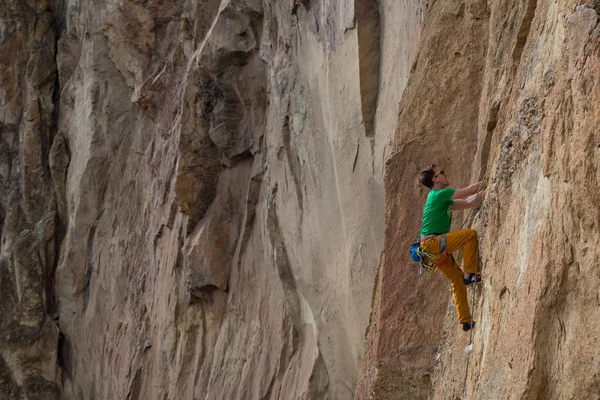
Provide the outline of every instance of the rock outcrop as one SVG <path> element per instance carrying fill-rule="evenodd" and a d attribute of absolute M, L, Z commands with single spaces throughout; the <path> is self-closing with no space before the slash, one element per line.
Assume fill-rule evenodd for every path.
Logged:
<path fill-rule="evenodd" d="M 42 0 L 34 7 L 24 2 L 8 1 L 0 7 L 0 147 L 0 173 L 2 196 L 0 229 L 2 237 L 0 248 L 0 393 L 3 398 L 58 399 L 60 394 L 60 373 L 57 363 L 59 330 L 55 322 L 56 308 L 53 286 L 53 279 L 58 247 L 63 229 L 59 216 L 60 212 L 59 201 L 55 195 L 54 182 L 60 186 L 68 156 L 60 134 L 56 132 L 55 102 L 57 70 L 54 56 L 56 51 L 56 31 L 52 14 Z"/>
<path fill-rule="evenodd" d="M 352 398 L 360 366 L 377 262 L 383 245 L 383 172 L 397 122 L 398 106 L 416 52 L 422 17 L 422 2 L 312 1 L 205 0 L 141 1 L 7 0 L 0 7 L 0 175 L 2 179 L 0 288 L 2 314 L 0 329 L 0 397 L 14 399 L 165 399 Z"/>
<path fill-rule="evenodd" d="M 4 0 L 0 8 L 0 399 L 237 399 L 592 398 L 600 397 L 598 305 L 599 138 L 600 4 L 595 0 L 553 2 L 538 0 L 401 1 L 239 0 Z M 409 265 L 407 248 L 417 235 L 426 192 L 415 183 L 419 170 L 431 162 L 442 165 L 455 187 L 486 178 L 485 204 L 472 214 L 454 217 L 456 228 L 465 223 L 479 230 L 484 281 L 475 291 L 473 351 L 466 370 L 468 337 L 456 322 L 447 281 L 438 275 L 422 278 Z"/>
<path fill-rule="evenodd" d="M 402 100 L 394 148 L 386 169 L 386 238 L 378 275 L 362 373 L 357 387 L 356 398 L 390 399 L 441 398 L 497 399 L 592 398 L 600 397 L 600 377 L 594 372 L 600 360 L 598 345 L 598 259 L 599 183 L 598 86 L 600 35 L 598 2 L 502 1 L 435 1 L 428 4 L 416 65 Z M 449 308 L 449 285 L 441 275 L 419 279 L 416 268 L 410 269 L 407 249 L 418 233 L 420 212 L 413 205 L 424 203 L 426 192 L 414 187 L 419 170 L 431 162 L 442 165 L 456 187 L 483 178 L 487 180 L 484 205 L 465 222 L 479 231 L 484 282 L 477 290 L 474 314 L 477 324 L 473 337 L 473 352 L 468 366 L 464 349 L 469 339 L 456 322 L 453 306 Z M 455 218 L 456 229 L 464 222 Z"/>

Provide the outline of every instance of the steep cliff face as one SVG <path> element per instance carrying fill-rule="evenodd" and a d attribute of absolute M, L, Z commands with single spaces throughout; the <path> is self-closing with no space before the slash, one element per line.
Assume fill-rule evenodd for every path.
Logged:
<path fill-rule="evenodd" d="M 393 399 L 436 398 L 484 398 L 488 399 L 593 398 L 600 396 L 600 376 L 595 372 L 600 361 L 598 309 L 598 249 L 600 137 L 598 133 L 600 88 L 597 80 L 600 64 L 600 7 L 595 1 L 472 1 L 460 2 L 439 0 L 428 4 L 416 66 L 402 100 L 393 152 L 386 169 L 386 229 L 384 250 L 378 274 L 364 362 L 355 398 Z M 466 223 L 479 231 L 484 282 L 477 290 L 474 314 L 477 325 L 468 369 L 464 349 L 470 337 L 461 330 L 451 306 L 449 284 L 442 276 L 418 277 L 416 268 L 409 267 L 407 249 L 418 233 L 420 213 L 427 192 L 414 187 L 419 169 L 433 162 L 443 167 L 456 187 L 485 177 L 487 181 L 484 204 Z M 454 218 L 457 229 L 464 221 Z"/>
<path fill-rule="evenodd" d="M 375 272 L 383 244 L 383 173 L 397 119 L 399 102 L 417 50 L 422 14 L 421 2 L 209 0 L 146 1 L 130 0 L 8 0 L 0 8 L 0 173 L 2 180 L 0 286 L 0 394 L 10 399 L 165 399 L 352 398 L 360 367 Z"/>
<path fill-rule="evenodd" d="M 597 1 L 371 1 L 150 0 L 6 0 L 0 7 L 0 230 L 0 397 L 10 399 L 83 399 L 458 398 L 594 398 L 600 396 L 598 297 L 599 137 L 600 7 Z M 439 274 L 423 279 L 410 266 L 406 248 L 416 237 L 426 192 L 415 183 L 419 170 L 432 161 L 444 167 L 454 187 L 486 178 L 485 204 L 465 222 L 479 231 L 484 281 L 475 291 L 473 351 L 468 367 L 464 348 L 469 340 L 456 322 L 448 283 Z"/>
<path fill-rule="evenodd" d="M 2 238 L 0 252 L 0 391 L 2 398 L 20 398 L 21 394 L 32 399 L 57 399 L 60 391 L 57 358 L 59 331 L 54 321 L 56 306 L 52 294 L 53 278 L 57 255 L 56 249 L 61 230 L 60 213 L 53 183 L 60 185 L 65 173 L 64 139 L 56 133 L 55 102 L 57 69 L 54 60 L 56 49 L 56 34 L 51 13 L 46 11 L 47 5 L 41 4 L 36 8 L 19 1 L 7 1 L 0 8 L 0 166 L 0 175 L 2 190 L 2 203 L 0 207 L 0 226 Z"/>

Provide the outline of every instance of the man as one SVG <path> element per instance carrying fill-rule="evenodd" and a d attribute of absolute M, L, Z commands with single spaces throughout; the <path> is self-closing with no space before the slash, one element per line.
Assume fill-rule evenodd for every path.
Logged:
<path fill-rule="evenodd" d="M 476 205 L 481 200 L 481 196 L 476 195 L 483 182 L 476 183 L 464 188 L 456 190 L 449 187 L 448 175 L 434 164 L 421 172 L 420 182 L 430 189 L 424 209 L 422 227 L 420 234 L 421 247 L 424 252 L 435 255 L 435 259 L 429 260 L 452 282 L 452 290 L 459 321 L 462 325 L 464 331 L 468 331 L 476 324 L 472 319 L 468 302 L 466 286 L 481 281 L 481 277 L 477 270 L 478 243 L 476 230 L 466 229 L 450 232 L 452 217 L 452 211 L 470 208 Z M 455 263 L 450 254 L 463 247 L 464 265 L 464 273 Z M 445 240 L 445 252 L 443 246 Z"/>

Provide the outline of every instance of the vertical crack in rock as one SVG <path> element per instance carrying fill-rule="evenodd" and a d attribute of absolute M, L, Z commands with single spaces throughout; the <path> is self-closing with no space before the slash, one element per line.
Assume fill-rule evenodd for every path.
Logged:
<path fill-rule="evenodd" d="M 513 67 L 513 76 L 521 61 L 521 57 L 528 38 L 531 27 L 532 22 L 535 16 L 535 12 L 537 7 L 537 0 L 527 0 L 526 7 L 521 23 L 519 30 L 516 36 L 516 42 L 513 51 L 512 55 Z"/>
<path fill-rule="evenodd" d="M 252 227 L 255 221 L 257 205 L 260 197 L 260 192 L 263 180 L 264 172 L 259 172 L 250 179 L 246 198 L 244 222 L 241 228 L 242 230 L 240 236 L 239 242 L 237 247 L 235 259 L 237 259 L 236 266 L 240 270 L 243 255 L 246 251 L 248 242 L 249 241 Z"/>
<path fill-rule="evenodd" d="M 57 216 L 56 221 L 56 230 L 54 244 L 54 254 L 59 256 L 61 244 L 67 229 L 68 219 L 66 192 L 66 182 L 68 169 L 70 158 L 66 141 L 63 134 L 59 131 L 54 137 L 49 156 L 49 166 L 56 198 Z M 55 256 L 51 268 L 47 282 L 47 289 L 50 315 L 58 315 L 58 307 L 55 289 L 55 276 L 59 261 L 59 257 Z"/>
<path fill-rule="evenodd" d="M 282 128 L 283 142 L 289 167 L 292 174 L 300 213 L 300 222 L 302 219 L 303 196 L 302 191 L 302 174 L 300 162 L 298 157 L 292 149 L 291 141 L 289 116 L 286 114 L 285 122 Z"/>
<path fill-rule="evenodd" d="M 141 387 L 142 383 L 141 378 L 141 367 L 136 370 L 135 376 L 132 382 L 130 391 L 127 396 L 127 400 L 139 400 L 140 398 Z"/>
<path fill-rule="evenodd" d="M 0 122 L 0 185 L 2 189 L 0 212 L 1 253 L 0 258 L 0 319 L 0 393 L 7 398 L 41 398 L 50 400 L 59 399 L 60 375 L 57 364 L 58 330 L 48 315 L 55 307 L 52 297 L 52 278 L 57 258 L 57 208 L 55 194 L 50 177 L 49 156 L 56 130 L 55 98 L 57 81 L 56 54 L 56 29 L 52 5 L 42 0 L 34 3 L 7 1 L 0 8 Z"/>
<path fill-rule="evenodd" d="M 279 219 L 277 215 L 277 205 L 276 194 L 278 186 L 276 184 L 270 194 L 271 202 L 268 208 L 267 222 L 267 226 L 269 237 L 274 253 L 274 263 L 278 271 L 285 297 L 287 309 L 293 326 L 292 336 L 293 340 L 290 344 L 294 352 L 298 349 L 298 345 L 301 326 L 301 315 L 300 300 L 297 291 L 295 279 L 292 272 L 286 248 L 279 224 Z"/>
<path fill-rule="evenodd" d="M 105 209 L 101 209 L 98 215 L 92 224 L 88 235 L 86 247 L 85 272 L 85 282 L 82 290 L 83 308 L 82 313 L 86 312 L 89 300 L 91 287 L 91 282 L 92 276 L 94 272 L 94 266 L 98 261 L 95 260 L 94 248 L 94 244 L 96 239 L 96 232 L 99 221 Z"/>
<path fill-rule="evenodd" d="M 360 89 L 362 108 L 362 113 L 366 136 L 372 138 L 375 134 L 375 118 L 378 99 L 380 80 L 380 73 L 381 31 L 379 9 L 379 0 L 375 1 L 367 0 L 354 0 L 355 16 L 355 21 L 357 32 L 359 59 L 359 71 Z"/>
<path fill-rule="evenodd" d="M 500 101 L 494 101 L 489 111 L 488 116 L 488 120 L 486 126 L 485 138 L 482 145 L 481 156 L 481 166 L 486 165 L 486 162 L 489 156 L 494 129 L 496 128 L 498 121 L 498 116 L 501 103 Z"/>

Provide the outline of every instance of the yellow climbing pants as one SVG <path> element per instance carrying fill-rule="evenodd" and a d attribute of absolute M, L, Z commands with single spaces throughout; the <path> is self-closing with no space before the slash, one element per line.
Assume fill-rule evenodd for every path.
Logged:
<path fill-rule="evenodd" d="M 466 286 L 463 282 L 463 272 L 454 262 L 450 254 L 463 247 L 464 272 L 471 273 L 477 273 L 477 256 L 478 248 L 477 231 L 470 229 L 463 229 L 445 234 L 446 238 L 446 256 L 440 254 L 440 244 L 441 236 L 436 236 L 428 238 L 424 238 L 421 243 L 421 247 L 425 252 L 436 255 L 436 258 L 430 261 L 437 266 L 440 271 L 451 281 L 452 287 L 452 291 L 459 322 L 471 322 L 471 317 L 470 308 L 468 303 Z"/>

